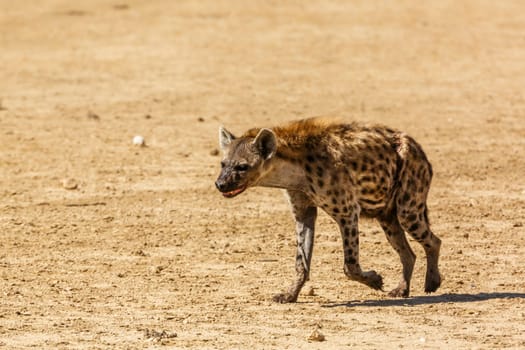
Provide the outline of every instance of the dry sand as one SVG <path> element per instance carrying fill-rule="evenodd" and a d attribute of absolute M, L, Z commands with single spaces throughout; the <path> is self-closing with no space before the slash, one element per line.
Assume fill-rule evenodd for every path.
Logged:
<path fill-rule="evenodd" d="M 19 0 L 0 3 L 0 349 L 138 349 L 147 348 L 202 349 L 391 349 L 468 349 L 525 348 L 525 4 L 521 1 L 185 1 Z M 443 240 L 441 264 L 444 281 L 438 292 L 427 296 L 423 291 L 425 262 L 421 247 L 410 241 L 418 257 L 410 299 L 394 299 L 347 279 L 342 272 L 341 241 L 335 225 L 325 214 L 320 216 L 311 279 L 296 304 L 272 304 L 270 296 L 288 286 L 294 276 L 294 225 L 285 200 L 277 189 L 252 189 L 232 200 L 223 199 L 212 185 L 219 170 L 218 128 L 222 123 L 237 134 L 252 126 L 269 126 L 293 119 L 324 114 L 339 115 L 352 120 L 379 122 L 407 131 L 423 145 L 436 171 L 429 201 L 433 229 Z M 382 272 L 387 290 L 396 287 L 402 266 L 375 221 L 362 221 L 362 266 Z M 322 343 L 307 340 L 316 329 L 326 338 Z M 145 137 L 146 147 L 133 146 L 132 140 L 137 134 Z"/>

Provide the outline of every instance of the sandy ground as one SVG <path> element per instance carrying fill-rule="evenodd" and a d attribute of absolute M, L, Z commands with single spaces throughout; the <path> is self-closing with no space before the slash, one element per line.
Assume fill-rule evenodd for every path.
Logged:
<path fill-rule="evenodd" d="M 385 348 L 466 349 L 525 348 L 525 4 L 521 1 L 239 1 L 114 1 L 21 0 L 0 2 L 0 349 L 131 349 L 154 348 L 195 349 L 370 349 Z M 428 204 L 434 231 L 443 239 L 441 267 L 445 281 L 436 294 L 423 293 L 424 261 L 422 248 L 411 240 L 418 257 L 410 299 L 393 299 L 347 279 L 342 272 L 341 242 L 335 226 L 325 214 L 320 216 L 311 278 L 296 304 L 272 304 L 271 295 L 289 285 L 294 275 L 295 240 L 291 215 L 280 190 L 253 189 L 232 200 L 223 199 L 212 185 L 219 169 L 217 130 L 222 123 L 237 134 L 252 126 L 269 126 L 289 120 L 322 114 L 339 115 L 349 119 L 384 123 L 409 132 L 423 145 L 436 170 Z M 396 286 L 402 267 L 375 221 L 362 221 L 362 266 L 382 272 L 387 290 Z M 316 328 L 327 338 L 323 343 L 307 340 Z M 144 135 L 148 147 L 132 146 L 134 135 Z"/>

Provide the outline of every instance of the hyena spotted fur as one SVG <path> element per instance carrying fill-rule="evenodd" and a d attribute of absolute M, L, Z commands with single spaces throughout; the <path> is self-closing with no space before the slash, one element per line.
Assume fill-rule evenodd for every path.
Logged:
<path fill-rule="evenodd" d="M 282 303 L 295 302 L 304 283 L 308 280 L 314 239 L 315 223 L 319 207 L 337 222 L 342 236 L 344 259 L 344 273 L 351 279 L 362 283 L 374 289 L 383 290 L 383 278 L 373 270 L 364 271 L 359 262 L 359 239 L 358 222 L 360 215 L 377 219 L 385 233 L 388 241 L 399 255 L 402 265 L 402 277 L 398 286 L 388 294 L 394 297 L 409 297 L 410 282 L 416 257 L 406 239 L 405 231 L 424 247 L 427 260 L 425 292 L 435 292 L 442 282 L 438 266 L 441 241 L 430 229 L 426 202 L 432 176 L 432 167 L 421 147 L 414 139 L 402 132 L 380 125 L 369 126 L 356 123 L 344 123 L 324 118 L 312 118 L 297 121 L 270 129 L 256 128 L 249 130 L 242 136 L 236 137 L 224 128 L 220 128 L 220 145 L 223 151 L 222 169 L 215 186 L 227 198 L 234 197 L 250 187 L 259 186 L 281 188 L 286 190 L 296 223 L 297 248 L 296 263 L 297 278 L 285 292 L 275 295 L 274 301 Z"/>

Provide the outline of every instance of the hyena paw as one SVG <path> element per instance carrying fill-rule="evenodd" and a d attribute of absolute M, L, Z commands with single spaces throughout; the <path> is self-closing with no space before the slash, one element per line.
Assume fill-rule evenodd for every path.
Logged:
<path fill-rule="evenodd" d="M 425 282 L 425 292 L 428 293 L 434 292 L 440 287 L 442 279 L 439 273 L 433 276 L 431 275 L 427 275 Z"/>
<path fill-rule="evenodd" d="M 401 297 L 405 298 L 409 297 L 409 284 L 405 281 L 401 281 L 398 286 L 398 287 L 394 289 L 388 293 L 388 296 L 393 297 Z"/>
<path fill-rule="evenodd" d="M 401 287 L 397 287 L 388 293 L 388 296 L 393 297 L 399 298 L 401 297 L 405 298 L 409 297 L 409 291 L 407 288 Z"/>
<path fill-rule="evenodd" d="M 383 291 L 383 281 L 382 276 L 378 274 L 375 271 L 371 270 L 373 271 L 368 271 L 363 273 L 364 281 L 365 284 L 374 289 Z"/>
<path fill-rule="evenodd" d="M 297 301 L 297 296 L 287 292 L 283 293 L 281 293 L 274 295 L 272 299 L 274 302 L 283 304 L 286 303 L 293 303 Z"/>

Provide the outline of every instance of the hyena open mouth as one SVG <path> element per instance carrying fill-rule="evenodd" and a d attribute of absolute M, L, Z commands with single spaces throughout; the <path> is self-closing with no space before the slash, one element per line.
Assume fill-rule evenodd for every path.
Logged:
<path fill-rule="evenodd" d="M 245 191 L 246 187 L 247 186 L 243 186 L 241 187 L 236 189 L 228 192 L 224 192 L 222 193 L 224 197 L 228 198 L 232 198 L 236 196 Z"/>

